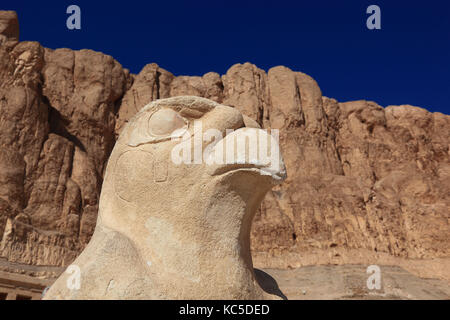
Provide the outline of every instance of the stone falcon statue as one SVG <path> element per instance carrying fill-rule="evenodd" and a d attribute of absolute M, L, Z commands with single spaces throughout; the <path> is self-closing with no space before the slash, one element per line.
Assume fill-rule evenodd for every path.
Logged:
<path fill-rule="evenodd" d="M 280 155 L 278 168 L 271 166 L 271 161 L 260 161 L 249 154 L 256 149 L 271 148 L 271 156 L 280 154 L 277 142 L 259 143 L 270 135 L 235 108 L 219 104 L 204 98 L 186 96 L 157 100 L 144 107 L 126 126 L 120 136 L 109 159 L 101 194 L 98 219 L 95 231 L 87 247 L 59 278 L 47 292 L 44 299 L 270 299 L 274 297 L 261 289 L 255 277 L 250 250 L 250 230 L 253 217 L 265 195 L 274 185 L 282 182 L 286 177 L 285 167 Z M 258 145 L 250 142 L 243 148 L 231 143 L 242 136 L 258 134 Z M 246 159 L 230 163 L 225 158 L 230 150 Z M 206 136 L 208 131 L 216 133 L 215 139 Z"/>

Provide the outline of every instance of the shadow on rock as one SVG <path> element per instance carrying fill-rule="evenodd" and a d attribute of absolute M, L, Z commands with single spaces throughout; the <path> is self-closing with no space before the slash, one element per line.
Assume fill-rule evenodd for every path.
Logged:
<path fill-rule="evenodd" d="M 274 278 L 265 272 L 261 270 L 255 268 L 254 270 L 256 279 L 261 288 L 267 293 L 270 294 L 275 295 L 283 299 L 284 300 L 288 300 L 287 298 L 280 289 L 278 285 L 278 284 Z"/>

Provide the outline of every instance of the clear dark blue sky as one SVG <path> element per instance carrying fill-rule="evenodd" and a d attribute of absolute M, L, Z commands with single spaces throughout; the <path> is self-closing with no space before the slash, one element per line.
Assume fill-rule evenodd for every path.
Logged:
<path fill-rule="evenodd" d="M 222 74 L 235 63 L 251 62 L 266 70 L 277 65 L 284 65 L 296 71 L 305 72 L 316 79 L 325 95 L 343 101 L 362 99 L 373 100 L 384 106 L 391 104 L 411 104 L 450 115 L 450 1 L 359 0 L 333 1 L 316 0 L 276 1 L 236 1 L 232 0 L 188 1 L 62 1 L 2 0 L 1 9 L 17 10 L 19 16 L 22 40 L 35 40 L 50 48 L 68 47 L 74 49 L 90 48 L 111 55 L 135 74 L 147 63 L 154 62 L 176 75 L 201 75 L 212 70 Z M 75 3 L 81 7 L 81 30 L 71 31 L 66 28 L 66 7 Z M 376 3 L 381 9 L 382 29 L 373 31 L 366 28 L 366 7 Z"/>

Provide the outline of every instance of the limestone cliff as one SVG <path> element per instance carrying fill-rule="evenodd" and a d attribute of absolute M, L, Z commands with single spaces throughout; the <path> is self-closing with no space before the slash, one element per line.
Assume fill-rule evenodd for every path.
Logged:
<path fill-rule="evenodd" d="M 48 49 L 35 42 L 19 42 L 19 29 L 16 13 L 0 10 L 0 257 L 7 261 L 30 265 L 67 266 L 88 242 L 95 226 L 102 180 L 106 162 L 122 127 L 138 110 L 152 100 L 180 95 L 196 95 L 238 108 L 262 126 L 280 130 L 280 143 L 287 168 L 288 180 L 267 196 L 254 222 L 252 232 L 252 248 L 256 266 L 291 267 L 309 264 L 344 263 L 397 264 L 421 275 L 450 279 L 450 116 L 407 105 L 381 107 L 374 102 L 358 101 L 341 103 L 323 96 L 317 83 L 308 75 L 278 65 L 266 72 L 249 63 L 233 65 L 224 76 L 211 72 L 201 76 L 176 76 L 154 64 L 147 64 L 138 75 L 131 74 L 110 56 L 89 50 Z"/>

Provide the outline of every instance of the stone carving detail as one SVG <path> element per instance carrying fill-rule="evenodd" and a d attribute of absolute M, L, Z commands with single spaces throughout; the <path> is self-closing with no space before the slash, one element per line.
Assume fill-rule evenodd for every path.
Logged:
<path fill-rule="evenodd" d="M 67 267 L 83 250 L 93 234 L 106 163 L 119 135 L 133 116 L 149 101 L 183 95 L 201 96 L 242 111 L 246 127 L 280 129 L 280 143 L 289 177 L 285 182 L 269 191 L 254 219 L 251 235 L 252 256 L 256 267 L 283 268 L 322 264 L 378 264 L 397 265 L 419 276 L 450 279 L 449 213 L 450 203 L 450 116 L 407 105 L 383 107 L 369 101 L 340 102 L 322 95 L 319 85 L 309 76 L 282 66 L 276 66 L 265 71 L 250 63 L 235 64 L 223 75 L 211 72 L 201 76 L 175 76 L 154 63 L 147 64 L 138 74 L 133 74 L 110 56 L 90 50 L 46 49 L 37 42 L 19 41 L 19 27 L 16 12 L 0 10 L 0 261 L 28 266 Z M 153 152 L 154 160 L 153 179 L 162 185 L 169 185 L 172 173 L 163 156 Z M 26 268 L 17 269 L 19 273 L 56 277 L 60 274 L 52 271 L 31 272 Z M 0 263 L 0 270 L 11 269 Z"/>
<path fill-rule="evenodd" d="M 158 100 L 147 105 L 126 125 L 117 142 L 109 160 L 102 189 L 98 220 L 94 234 L 88 246 L 72 264 L 80 269 L 79 289 L 66 286 L 70 276 L 64 272 L 44 297 L 48 299 L 260 299 L 274 297 L 263 291 L 256 280 L 250 250 L 250 233 L 252 220 L 265 195 L 272 187 L 285 179 L 286 174 L 283 162 L 273 171 L 273 160 L 264 163 L 250 156 L 254 150 L 261 147 L 260 140 L 269 136 L 266 131 L 258 128 L 246 128 L 243 115 L 238 109 L 222 105 L 204 98 L 187 96 Z M 237 163 L 173 163 L 171 156 L 174 147 L 192 135 L 204 133 L 208 129 L 216 129 L 220 132 L 234 131 L 225 135 L 220 141 L 203 141 L 201 153 L 215 152 L 231 140 L 252 132 L 260 134 L 257 144 L 237 145 L 231 152 L 244 156 L 245 161 Z M 179 127 L 184 127 L 186 135 L 181 139 L 160 139 L 170 137 Z M 271 155 L 279 154 L 279 146 L 271 139 Z M 202 121 L 203 132 L 196 132 L 194 121 Z M 157 122 L 141 120 L 159 113 Z M 141 140 L 137 144 L 135 135 L 147 136 L 147 142 Z M 151 135 L 156 135 L 158 139 L 152 139 Z"/>

